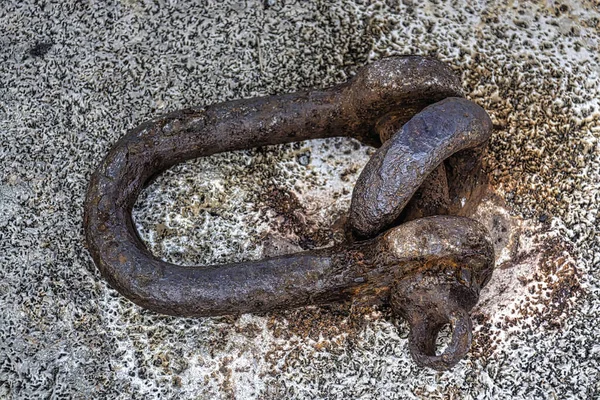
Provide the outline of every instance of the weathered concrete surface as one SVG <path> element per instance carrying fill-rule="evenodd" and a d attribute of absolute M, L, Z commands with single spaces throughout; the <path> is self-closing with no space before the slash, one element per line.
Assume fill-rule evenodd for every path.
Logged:
<path fill-rule="evenodd" d="M 3 1 L 0 5 L 0 220 L 0 398 L 312 398 L 594 398 L 600 396 L 600 241 L 597 228 L 600 185 L 600 111 L 599 10 L 590 2 L 536 2 L 467 6 L 462 2 L 296 2 L 292 1 L 148 2 L 129 0 L 104 3 Z M 351 305 L 291 311 L 276 315 L 197 319 L 166 318 L 142 310 L 117 295 L 101 279 L 85 249 L 81 225 L 83 199 L 89 175 L 108 149 L 126 130 L 155 115 L 188 106 L 343 82 L 360 65 L 387 54 L 432 54 L 453 65 L 462 77 L 466 94 L 489 112 L 495 125 L 487 166 L 496 192 L 476 213 L 496 237 L 498 268 L 475 314 L 475 348 L 452 372 L 438 373 L 416 367 L 407 354 L 406 325 L 389 320 L 389 310 L 363 310 Z M 166 260 L 187 264 L 210 263 L 249 259 L 327 245 L 341 239 L 335 227 L 343 224 L 355 179 L 372 151 L 350 140 L 332 139 L 220 155 L 174 167 L 147 189 L 134 212 L 139 229 L 152 250 Z"/>

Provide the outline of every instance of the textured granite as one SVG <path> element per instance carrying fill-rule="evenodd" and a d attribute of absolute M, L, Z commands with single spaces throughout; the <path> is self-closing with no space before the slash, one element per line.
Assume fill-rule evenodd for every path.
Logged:
<path fill-rule="evenodd" d="M 0 381 L 0 398 L 355 399 L 449 398 L 582 399 L 600 398 L 600 246 L 598 201 L 600 196 L 600 11 L 593 1 L 470 2 L 442 1 L 155 1 L 5 1 L 0 2 Z M 130 304 L 103 282 L 85 249 L 82 228 L 82 206 L 88 177 L 109 148 L 126 130 L 157 114 L 189 106 L 328 85 L 346 80 L 360 65 L 390 54 L 428 54 L 449 62 L 462 77 L 467 95 L 491 113 L 495 129 L 487 162 L 495 193 L 478 211 L 477 218 L 489 226 L 496 243 L 499 266 L 475 313 L 475 342 L 471 354 L 452 371 L 443 373 L 417 368 L 408 355 L 405 323 L 392 320 L 387 309 L 360 310 L 350 304 L 295 310 L 273 315 L 186 319 L 158 316 Z M 151 249 L 163 259 L 186 264 L 203 264 L 255 258 L 327 245 L 341 239 L 336 233 L 346 214 L 353 183 L 372 150 L 349 139 L 331 139 L 231 153 L 188 162 L 165 173 L 144 192 L 134 211 L 137 226 Z"/>

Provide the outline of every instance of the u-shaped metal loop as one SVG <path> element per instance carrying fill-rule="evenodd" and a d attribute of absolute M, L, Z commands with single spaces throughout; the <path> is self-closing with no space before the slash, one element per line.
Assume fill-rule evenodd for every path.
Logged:
<path fill-rule="evenodd" d="M 355 185 L 350 212 L 350 222 L 354 230 L 362 237 L 372 237 L 396 220 L 417 190 L 431 173 L 446 160 L 459 153 L 458 158 L 465 156 L 462 150 L 478 148 L 488 143 L 491 134 L 492 123 L 486 112 L 473 102 L 462 98 L 448 98 L 427 107 L 416 115 L 378 149 L 364 168 Z"/>
<path fill-rule="evenodd" d="M 422 110 L 402 131 L 409 135 L 390 139 L 379 151 L 384 160 L 373 168 L 366 168 L 369 177 L 384 173 L 402 173 L 405 155 L 414 161 L 410 166 L 419 168 L 402 182 L 390 176 L 395 186 L 409 185 L 404 197 L 419 187 L 435 164 L 459 150 L 482 143 L 489 137 L 485 112 L 475 104 L 459 98 L 462 94 L 459 82 L 446 65 L 430 58 L 418 57 L 397 57 L 382 60 L 365 67 L 350 81 L 332 88 L 285 95 L 234 101 L 179 111 L 151 120 L 131 130 L 116 143 L 91 177 L 85 204 L 84 226 L 88 248 L 99 270 L 112 287 L 140 306 L 165 314 L 187 316 L 211 316 L 252 312 L 258 313 L 285 308 L 343 300 L 356 296 L 372 297 L 387 303 L 392 282 L 421 266 L 422 260 L 455 260 L 472 269 L 474 275 L 490 272 L 493 265 L 493 256 L 483 228 L 474 221 L 456 217 L 434 217 L 403 225 L 376 238 L 331 248 L 250 262 L 211 266 L 187 267 L 166 263 L 153 256 L 139 238 L 131 217 L 131 209 L 149 178 L 173 165 L 192 158 L 228 151 L 317 138 L 348 136 L 370 144 L 378 141 L 377 123 L 385 116 L 394 113 L 396 122 L 402 124 Z M 391 221 L 386 207 L 373 228 L 359 231 L 373 236 Z M 417 229 L 402 243 L 398 243 L 397 236 L 409 229 Z M 419 134 L 426 131 L 430 139 L 419 145 Z M 468 289 L 478 294 L 479 285 L 467 285 Z M 426 236 L 432 245 L 416 244 Z M 369 178 L 362 178 L 362 189 L 370 185 Z M 437 128 L 429 125 L 429 117 L 442 126 Z M 455 97 L 433 106 L 424 107 L 449 97 Z M 479 121 L 483 127 L 480 131 L 472 128 Z M 389 161 L 386 154 L 400 154 Z M 428 157 L 419 156 L 423 151 L 430 152 Z M 455 249 L 448 254 L 444 246 Z M 395 162 L 397 167 L 385 169 Z M 372 198 L 365 195 L 364 203 Z M 466 259 L 462 251 L 469 251 Z"/>

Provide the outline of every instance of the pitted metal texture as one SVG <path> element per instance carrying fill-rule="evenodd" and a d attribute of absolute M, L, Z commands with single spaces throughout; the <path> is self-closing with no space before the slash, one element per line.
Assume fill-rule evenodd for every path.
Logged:
<path fill-rule="evenodd" d="M 243 313 L 261 313 L 296 307 L 356 299 L 369 304 L 390 304 L 394 312 L 405 317 L 411 325 L 410 350 L 417 364 L 442 370 L 450 368 L 466 355 L 471 342 L 471 321 L 468 313 L 477 301 L 480 290 L 490 278 L 494 264 L 494 253 L 486 231 L 478 222 L 465 217 L 486 180 L 480 172 L 481 155 L 491 134 L 491 122 L 483 108 L 461 97 L 460 83 L 448 66 L 431 58 L 411 56 L 384 59 L 362 68 L 351 81 L 328 89 L 236 101 L 178 111 L 144 123 L 126 134 L 113 147 L 92 175 L 86 199 L 84 222 L 88 248 L 99 270 L 112 287 L 136 304 L 160 313 L 182 316 L 212 316 Z M 338 246 L 256 261 L 212 266 L 186 267 L 163 262 L 147 251 L 132 222 L 131 209 L 146 183 L 154 176 L 173 165 L 192 158 L 251 147 L 344 135 L 372 145 L 381 145 L 363 171 L 354 190 L 349 221 L 347 243 Z M 445 323 L 453 327 L 453 339 L 442 355 L 436 355 L 435 338 Z"/>

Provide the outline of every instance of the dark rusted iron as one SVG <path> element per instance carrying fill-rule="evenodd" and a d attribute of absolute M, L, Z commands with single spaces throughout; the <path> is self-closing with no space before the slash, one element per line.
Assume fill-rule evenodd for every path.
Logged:
<path fill-rule="evenodd" d="M 471 322 L 468 314 L 493 271 L 494 253 L 484 228 L 474 220 L 459 216 L 429 216 L 446 213 L 459 214 L 464 205 L 462 200 L 476 190 L 475 185 L 463 183 L 461 179 L 477 170 L 481 150 L 489 136 L 491 125 L 486 114 L 478 105 L 458 97 L 462 95 L 459 82 L 446 65 L 427 57 L 400 57 L 381 60 L 360 70 L 356 77 L 346 83 L 329 89 L 237 101 L 179 111 L 146 122 L 120 138 L 91 177 L 86 200 L 84 222 L 88 247 L 97 266 L 111 286 L 138 305 L 160 313 L 182 316 L 210 316 L 244 313 L 259 313 L 313 304 L 322 304 L 354 298 L 366 304 L 388 303 L 411 324 L 410 350 L 418 364 L 438 369 L 449 369 L 465 355 L 471 342 Z M 350 221 L 355 234 L 370 238 L 330 248 L 255 261 L 213 266 L 187 267 L 166 263 L 153 256 L 139 238 L 131 217 L 131 210 L 144 185 L 156 174 L 183 160 L 232 150 L 332 136 L 349 136 L 371 144 L 387 139 L 360 176 L 353 198 Z M 449 322 L 453 329 L 453 340 L 441 356 L 435 354 L 435 341 L 438 331 Z M 408 222 L 373 237 L 396 219 L 406 221 L 419 217 L 425 217 Z M 403 207 L 421 186 L 421 196 L 410 201 L 410 214 L 400 215 Z"/>
<path fill-rule="evenodd" d="M 419 187 L 423 185 L 425 177 L 429 177 L 424 186 L 421 203 L 434 198 L 436 203 L 420 204 L 414 205 L 426 209 L 418 216 L 445 214 L 453 208 L 455 215 L 462 205 L 456 204 L 466 200 L 467 194 L 464 189 L 451 194 L 450 188 L 463 189 L 458 183 L 449 185 L 443 180 L 448 178 L 444 161 L 455 171 L 454 181 L 462 179 L 472 182 L 473 168 L 479 170 L 480 148 L 488 142 L 491 132 L 492 124 L 486 112 L 480 107 L 466 99 L 449 98 L 429 106 L 416 115 L 386 141 L 370 159 L 358 179 L 353 192 L 350 220 L 353 229 L 362 237 L 372 237 L 398 218 Z"/>

